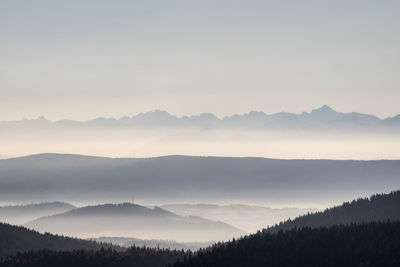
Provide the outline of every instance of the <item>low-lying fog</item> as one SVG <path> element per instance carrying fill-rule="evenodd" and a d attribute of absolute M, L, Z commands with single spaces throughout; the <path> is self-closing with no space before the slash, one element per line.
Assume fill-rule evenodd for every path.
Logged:
<path fill-rule="evenodd" d="M 0 133 L 0 157 L 5 158 L 41 153 L 53 152 L 113 157 L 151 157 L 167 155 L 178 155 L 242 157 L 294 158 L 345 159 L 365 160 L 380 159 L 400 159 L 400 139 L 399 135 L 383 133 L 379 134 L 367 133 L 340 134 L 328 133 L 293 132 L 239 131 L 205 129 L 201 130 L 156 129 L 152 130 L 135 129 L 127 131 L 115 131 L 103 130 L 99 132 L 88 130 L 83 130 L 72 132 L 42 132 L 28 131 L 23 134 L 5 133 Z"/>
<path fill-rule="evenodd" d="M 296 217 L 303 214 L 316 211 L 316 209 L 284 208 L 277 209 L 265 207 L 240 204 L 230 205 L 204 204 L 168 204 L 157 207 L 146 207 L 132 203 L 94 205 L 80 207 L 60 202 L 49 202 L 32 204 L 7 206 L 0 207 L 0 221 L 20 225 L 39 231 L 82 238 L 94 238 L 100 241 L 109 241 L 120 245 L 139 244 L 160 244 L 180 248 L 196 248 L 220 241 L 239 237 L 245 234 L 252 233 L 287 219 Z"/>

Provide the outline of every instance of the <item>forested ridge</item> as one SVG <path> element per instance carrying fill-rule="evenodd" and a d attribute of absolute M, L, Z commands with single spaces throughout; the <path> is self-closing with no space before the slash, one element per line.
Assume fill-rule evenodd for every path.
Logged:
<path fill-rule="evenodd" d="M 377 194 L 373 195 L 369 198 L 361 198 L 348 202 L 344 202 L 342 205 L 327 209 L 321 212 L 299 216 L 293 220 L 288 220 L 272 227 L 263 230 L 265 231 L 272 232 L 278 232 L 276 231 L 295 228 L 308 227 L 331 226 L 339 224 L 361 223 L 379 221 L 385 221 L 389 220 L 394 221 L 400 220 L 400 191 L 394 191 L 387 194 Z"/>
<path fill-rule="evenodd" d="M 207 249 L 200 250 L 196 255 L 168 267 L 195 267 L 206 266 L 210 267 L 217 266 L 241 267 L 274 266 L 278 267 L 295 266 L 319 267 L 324 266 L 382 266 L 400 266 L 400 222 L 375 222 L 362 224 L 339 225 L 327 227 L 293 229 L 285 231 L 281 230 L 276 233 L 261 232 L 241 239 L 219 244 Z"/>
<path fill-rule="evenodd" d="M 148 267 L 166 266 L 173 267 L 228 266 L 232 267 L 259 266 L 316 266 L 400 266 L 400 190 L 391 193 L 374 195 L 369 198 L 363 198 L 334 207 L 318 213 L 305 215 L 282 223 L 237 240 L 221 243 L 200 250 L 196 252 L 138 247 L 117 251 L 121 248 L 100 248 L 104 245 L 98 243 L 47 234 L 43 235 L 25 228 L 0 223 L 0 246 L 2 255 L 24 251 L 13 256 L 0 260 L 0 266 L 9 267 L 34 267 L 39 266 L 46 267 L 55 266 L 60 267 L 73 266 L 78 267 L 82 266 Z"/>
<path fill-rule="evenodd" d="M 108 266 L 117 267 L 163 267 L 171 263 L 177 262 L 178 259 L 183 259 L 186 255 L 190 255 L 191 253 L 178 250 L 160 249 L 141 247 L 132 247 L 124 251 L 117 251 L 110 248 L 95 251 L 89 250 L 58 251 L 42 250 L 41 251 L 20 253 L 12 257 L 10 257 L 0 262 L 0 266 L 5 267 L 85 267 L 89 267 L 93 266 L 98 267 Z"/>
<path fill-rule="evenodd" d="M 16 226 L 3 223 L 0 223 L 0 258 L 5 257 L 20 252 L 33 250 L 48 249 L 59 251 L 71 251 L 75 249 L 98 250 L 104 247 L 112 247 L 115 249 L 122 249 L 120 248 L 109 244 L 73 238 L 46 233 L 42 234 L 32 230 L 30 230 L 21 226 Z"/>

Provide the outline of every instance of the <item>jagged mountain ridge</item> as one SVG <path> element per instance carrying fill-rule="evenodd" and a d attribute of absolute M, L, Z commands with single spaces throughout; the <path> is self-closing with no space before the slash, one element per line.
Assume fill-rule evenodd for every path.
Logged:
<path fill-rule="evenodd" d="M 102 117 L 86 121 L 61 120 L 53 122 L 41 117 L 32 120 L 6 121 L 0 122 L 0 128 L 18 129 L 25 126 L 39 129 L 46 128 L 56 129 L 75 128 L 95 128 L 99 127 L 107 129 L 126 129 L 131 127 L 138 128 L 217 128 L 228 128 L 266 130 L 282 130 L 287 129 L 318 130 L 336 129 L 340 128 L 352 130 L 359 128 L 362 129 L 384 129 L 389 130 L 395 128 L 400 127 L 400 115 L 383 119 L 381 119 L 373 115 L 354 112 L 348 113 L 338 112 L 325 105 L 308 113 L 304 112 L 300 114 L 285 112 L 281 112 L 273 114 L 267 114 L 263 112 L 251 111 L 242 115 L 236 114 L 220 118 L 211 113 L 203 113 L 199 115 L 185 116 L 179 117 L 171 114 L 166 111 L 159 110 L 143 113 L 130 117 L 125 116 L 119 119 Z"/>

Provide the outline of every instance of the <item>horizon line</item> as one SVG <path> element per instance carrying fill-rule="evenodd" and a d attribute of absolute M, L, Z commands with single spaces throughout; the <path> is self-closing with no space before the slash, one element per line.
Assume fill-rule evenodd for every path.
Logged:
<path fill-rule="evenodd" d="M 361 113 L 356 111 L 346 112 L 336 111 L 338 110 L 334 109 L 327 105 L 322 105 L 321 107 L 315 108 L 308 112 L 307 111 L 303 111 L 299 113 L 285 111 L 281 111 L 273 113 L 266 113 L 263 111 L 250 110 L 250 111 L 243 113 L 234 113 L 230 115 L 218 116 L 211 112 L 204 112 L 196 114 L 186 115 L 176 115 L 169 112 L 167 110 L 159 109 L 149 110 L 151 111 L 140 112 L 130 116 L 126 115 L 119 117 L 112 117 L 100 116 L 85 120 L 68 119 L 68 118 L 52 120 L 48 119 L 43 115 L 41 115 L 35 118 L 29 118 L 25 117 L 20 119 L 6 120 L 1 120 L 0 122 L 10 122 L 27 121 L 44 120 L 55 123 L 56 122 L 68 121 L 83 122 L 88 122 L 93 121 L 98 119 L 115 120 L 130 119 L 139 116 L 154 113 L 164 113 L 172 117 L 179 119 L 190 118 L 195 117 L 199 117 L 203 115 L 210 115 L 221 121 L 227 118 L 230 118 L 236 116 L 242 116 L 249 115 L 253 113 L 260 113 L 264 115 L 271 116 L 279 114 L 287 114 L 300 115 L 311 114 L 316 111 L 322 110 L 324 109 L 333 112 L 345 115 L 346 114 L 355 114 L 366 115 L 375 117 L 380 120 L 384 120 L 400 116 L 400 113 L 396 114 L 392 116 L 384 117 L 380 117 L 376 115 L 367 113 Z"/>

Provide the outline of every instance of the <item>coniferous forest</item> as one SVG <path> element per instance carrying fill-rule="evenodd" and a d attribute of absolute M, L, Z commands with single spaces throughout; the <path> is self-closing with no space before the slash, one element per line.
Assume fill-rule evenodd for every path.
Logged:
<path fill-rule="evenodd" d="M 263 230 L 265 231 L 274 232 L 295 228 L 308 227 L 331 226 L 340 224 L 361 223 L 380 221 L 385 221 L 389 220 L 394 221 L 400 220 L 400 191 L 394 191 L 387 194 L 377 194 L 373 195 L 369 198 L 361 198 L 349 202 L 345 202 L 339 206 L 327 209 L 321 212 L 317 212 L 312 214 L 308 214 L 300 216 L 292 220 L 289 219 L 274 226 Z"/>
<path fill-rule="evenodd" d="M 178 267 L 192 267 L 213 266 L 217 267 L 228 266 L 232 267 L 257 266 L 272 266 L 270 267 L 297 266 L 317 267 L 324 266 L 382 266 L 400 266 L 400 222 L 381 222 L 377 223 L 342 225 L 327 227 L 294 229 L 275 233 L 260 232 L 251 236 L 225 243 L 218 244 L 211 248 L 199 251 L 196 257 L 189 258 L 171 266 Z"/>
<path fill-rule="evenodd" d="M 20 227 L 0 223 L 0 251 L 3 258 L 0 262 L 2 266 L 8 267 L 43 266 L 115 266 L 119 267 L 132 266 L 140 267 L 151 266 L 172 266 L 176 267 L 191 266 L 400 266 L 400 190 L 387 194 L 380 194 L 350 202 L 346 202 L 339 206 L 320 212 L 299 217 L 239 239 L 215 245 L 195 252 L 141 247 L 132 247 L 126 250 L 120 247 L 83 240 L 70 238 L 48 234 L 43 234 Z"/>
<path fill-rule="evenodd" d="M 190 252 L 185 253 L 184 251 L 164 249 L 160 249 L 141 247 L 132 247 L 124 251 L 119 252 L 110 248 L 97 250 L 98 251 L 88 250 L 59 251 L 49 250 L 44 250 L 32 252 L 19 253 L 0 262 L 0 266 L 7 267 L 72 267 L 88 267 L 92 266 L 101 267 L 111 266 L 116 267 L 163 267 L 170 263 L 176 262 L 179 259 L 183 259 L 185 255 L 190 255 Z"/>
<path fill-rule="evenodd" d="M 240 239 L 218 244 L 206 249 L 202 249 L 194 253 L 190 252 L 165 250 L 133 247 L 125 251 L 119 252 L 111 249 L 103 249 L 96 251 L 87 250 L 59 251 L 40 250 L 42 251 L 20 253 L 1 261 L 1 266 L 8 267 L 45 267 L 56 266 L 61 267 L 74 266 L 78 267 L 89 266 L 112 266 L 121 267 L 130 266 L 143 267 L 148 266 L 189 267 L 212 266 L 316 266 L 400 266 L 400 222 L 376 222 L 361 224 L 339 225 L 327 227 L 293 229 L 285 231 L 281 230 L 276 233 L 260 232 Z"/>
<path fill-rule="evenodd" d="M 400 0 L 234 0 L 168 0 L 30 0 L 0 0 L 0 267 L 400 267 Z"/>
<path fill-rule="evenodd" d="M 93 250 L 98 250 L 102 248 L 107 248 L 111 247 L 116 250 L 120 250 L 123 248 L 109 244 L 67 237 L 55 235 L 49 233 L 41 234 L 35 231 L 20 226 L 16 226 L 3 223 L 0 223 L 0 258 L 15 254 L 18 252 L 24 252 L 28 251 L 46 249 L 58 251 L 70 251 L 78 249 Z"/>

